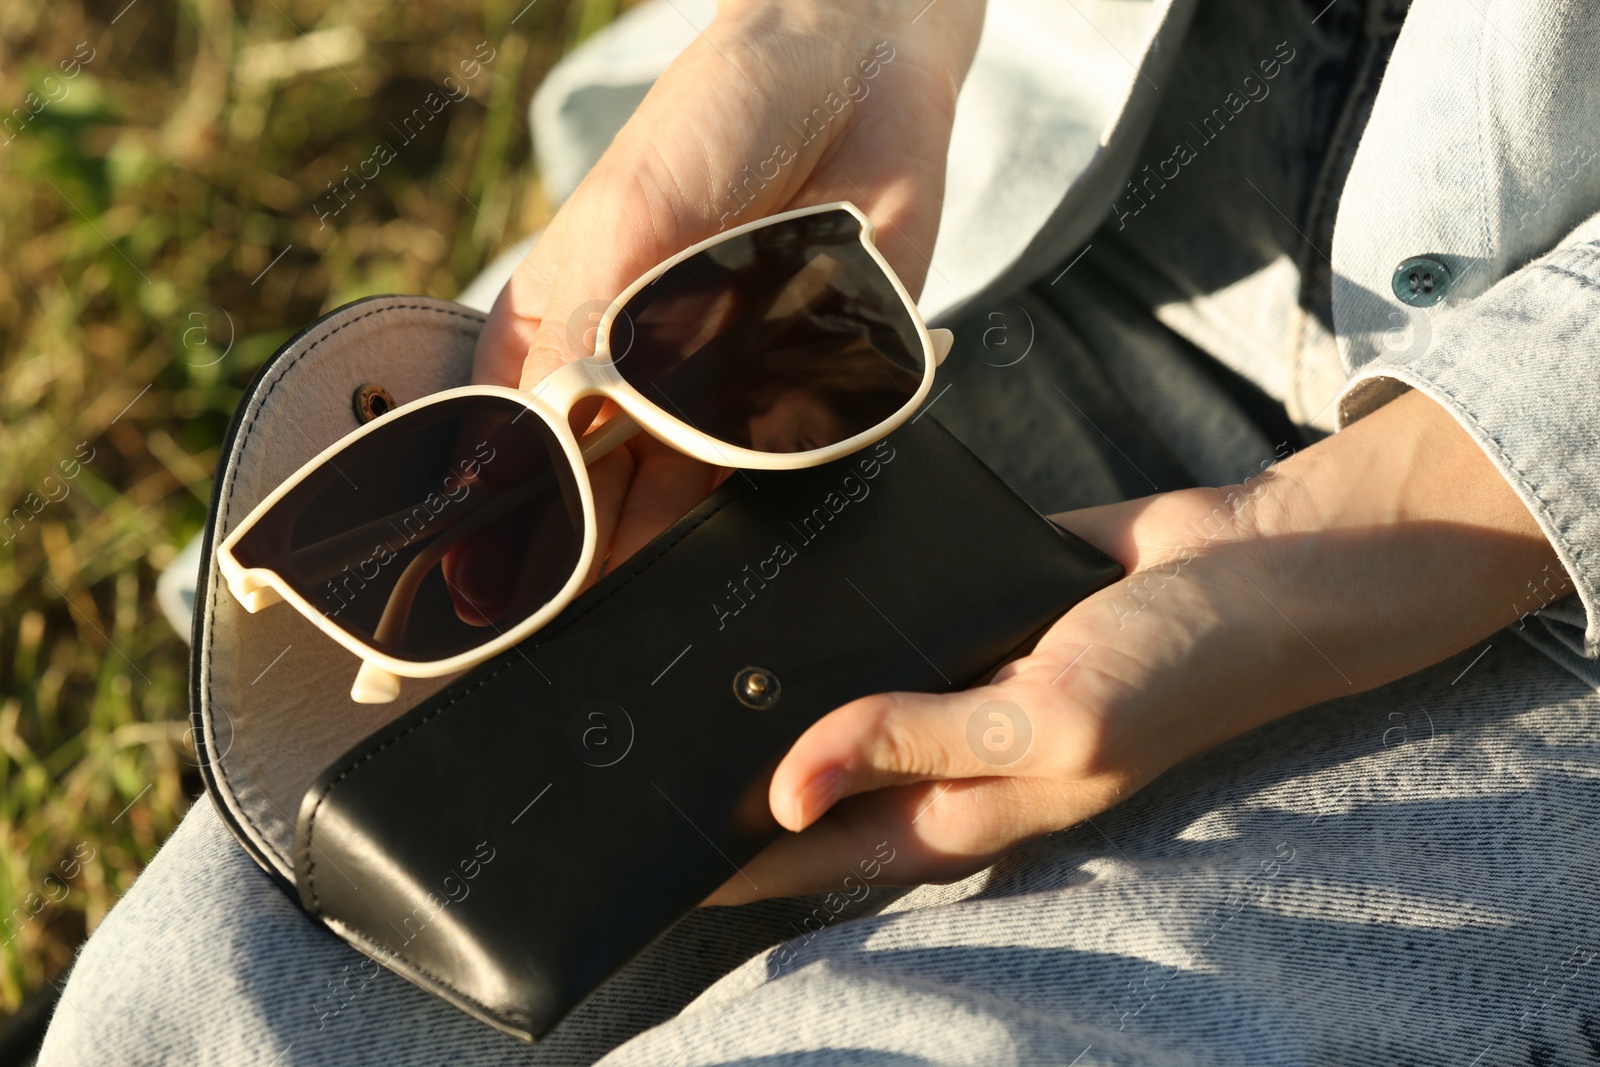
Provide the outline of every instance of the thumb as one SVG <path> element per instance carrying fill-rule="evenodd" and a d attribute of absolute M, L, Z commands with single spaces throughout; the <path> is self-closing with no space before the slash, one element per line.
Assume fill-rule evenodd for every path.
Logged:
<path fill-rule="evenodd" d="M 518 385 L 529 389 L 563 364 L 595 353 L 601 317 L 617 295 L 661 261 L 715 232 L 715 221 L 689 205 L 657 196 L 641 196 L 636 183 L 619 183 L 599 175 L 576 191 L 546 240 L 555 239 L 549 251 L 556 261 L 537 329 L 525 350 Z"/>
<path fill-rule="evenodd" d="M 1023 775 L 1031 771 L 1035 717 L 1013 700 L 1009 691 L 998 686 L 986 686 L 953 694 L 888 693 L 861 698 L 843 706 L 813 724 L 792 747 L 775 772 L 768 794 L 773 816 L 787 829 L 799 831 L 810 825 L 841 798 L 882 788 L 930 780 Z"/>
<path fill-rule="evenodd" d="M 505 386 L 519 386 L 524 358 L 533 344 L 543 315 L 549 291 L 549 279 L 535 260 L 538 250 L 537 244 L 517 267 L 498 295 L 476 342 L 472 375 L 472 383 Z"/>

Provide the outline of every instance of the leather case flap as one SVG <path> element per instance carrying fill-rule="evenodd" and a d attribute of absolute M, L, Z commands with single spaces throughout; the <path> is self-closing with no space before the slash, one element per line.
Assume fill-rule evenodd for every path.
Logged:
<path fill-rule="evenodd" d="M 202 773 L 220 814 L 250 853 L 286 887 L 292 885 L 293 820 L 302 794 L 324 768 L 351 746 L 448 682 L 448 678 L 406 681 L 396 704 L 359 706 L 347 698 L 359 662 L 294 611 L 280 604 L 251 616 L 232 598 L 216 570 L 214 548 L 254 505 L 306 461 L 359 425 L 351 402 L 355 390 L 364 383 L 380 384 L 400 403 L 469 382 L 475 342 L 485 316 L 449 301 L 392 296 L 362 300 L 336 310 L 290 339 L 264 365 L 242 399 L 223 444 L 199 570 L 191 668 L 191 714 Z"/>

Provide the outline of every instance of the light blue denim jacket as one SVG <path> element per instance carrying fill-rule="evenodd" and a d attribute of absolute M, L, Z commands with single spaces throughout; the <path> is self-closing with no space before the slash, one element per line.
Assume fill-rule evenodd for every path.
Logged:
<path fill-rule="evenodd" d="M 1396 47 L 1344 192 L 1335 232 L 1333 308 L 1343 366 L 1350 376 L 1339 400 L 1342 424 L 1360 418 L 1409 385 L 1448 408 L 1486 451 L 1540 523 L 1576 587 L 1576 598 L 1551 604 L 1528 629 L 1535 643 L 1595 685 L 1600 679 L 1600 379 L 1600 4 L 1543 0 L 1503 0 L 1478 6 L 1443 0 L 1417 0 Z M 1431 252 L 1458 276 L 1448 299 L 1431 309 L 1410 308 L 1396 298 L 1388 282 L 1398 260 Z M 1507 613 L 1538 610 L 1551 599 L 1540 576 L 1531 575 L 1526 598 Z"/>
<path fill-rule="evenodd" d="M 1356 144 L 1342 189 L 1331 185 L 1331 250 L 1301 231 L 1272 196 L 1266 172 L 1294 164 L 1270 159 L 1270 126 L 1259 150 L 1261 225 L 1290 226 L 1330 268 L 1331 329 L 1297 299 L 1308 260 L 1285 251 L 1226 287 L 1163 278 L 1174 294 L 1157 312 L 1168 325 L 1284 402 L 1298 422 L 1328 431 L 1350 424 L 1407 388 L 1419 388 L 1447 408 L 1482 446 L 1536 517 L 1576 586 L 1576 595 L 1552 602 L 1549 574 L 1530 575 L 1524 598 L 1507 606 L 1507 623 L 1589 684 L 1600 686 L 1600 331 L 1600 7 L 1578 0 L 1415 0 L 1308 2 L 1234 6 L 1239 18 L 1281 23 L 1252 29 L 1265 41 L 1279 34 L 1304 69 L 1310 32 L 1338 20 L 1365 20 L 1367 32 L 1399 31 L 1390 53 L 1369 55 L 1365 123 L 1333 133 Z M 991 0 L 978 54 L 960 100 L 950 156 L 947 198 L 922 307 L 930 319 L 949 321 L 1061 268 L 1106 226 L 1136 229 L 1150 196 L 1182 182 L 1182 162 L 1147 137 L 1198 9 L 1192 0 Z M 715 13 L 711 0 L 647 2 L 561 63 L 537 93 L 531 113 L 543 176 L 557 200 L 572 190 L 657 74 Z M 1264 44 L 1261 56 L 1218 85 L 1217 99 L 1193 101 L 1197 151 L 1211 128 L 1252 107 L 1266 115 L 1271 72 L 1286 53 Z M 1168 212 L 1141 240 L 1204 240 L 1204 204 L 1254 193 L 1192 183 L 1184 212 Z M 1452 278 L 1445 299 L 1429 307 L 1409 306 L 1395 291 L 1396 268 L 1416 255 L 1442 263 Z M 1282 113 L 1261 122 L 1295 122 Z"/>

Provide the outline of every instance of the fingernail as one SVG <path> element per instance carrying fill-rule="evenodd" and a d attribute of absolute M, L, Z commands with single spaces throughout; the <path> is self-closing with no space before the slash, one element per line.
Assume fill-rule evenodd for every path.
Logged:
<path fill-rule="evenodd" d="M 833 768 L 813 778 L 807 785 L 801 795 L 799 809 L 799 826 L 808 826 L 823 814 L 839 797 L 845 787 L 845 778 L 843 770 L 839 768 Z"/>

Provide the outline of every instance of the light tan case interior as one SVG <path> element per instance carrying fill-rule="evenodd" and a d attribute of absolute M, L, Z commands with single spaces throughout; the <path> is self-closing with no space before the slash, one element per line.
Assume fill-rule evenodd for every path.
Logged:
<path fill-rule="evenodd" d="M 244 403 L 242 418 L 221 465 L 215 522 L 208 534 L 204 588 L 196 606 L 202 617 L 195 645 L 195 689 L 208 782 L 217 803 L 268 866 L 292 882 L 295 817 L 301 797 L 322 770 L 353 745 L 448 683 L 452 678 L 405 679 L 397 702 L 362 706 L 348 696 L 359 662 L 289 606 L 279 603 L 251 616 L 234 600 L 216 569 L 213 549 L 256 504 L 309 459 L 358 425 L 351 398 L 360 385 L 380 384 L 400 403 L 469 382 L 475 341 L 485 316 L 449 301 L 412 297 L 380 297 L 349 305 L 304 331 L 280 352 Z"/>

